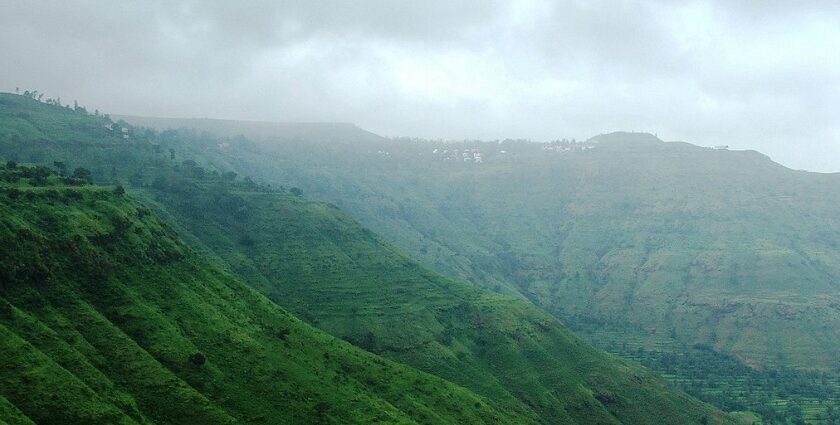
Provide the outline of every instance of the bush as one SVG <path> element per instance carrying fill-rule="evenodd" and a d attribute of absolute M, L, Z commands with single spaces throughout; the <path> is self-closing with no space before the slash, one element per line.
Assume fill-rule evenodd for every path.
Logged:
<path fill-rule="evenodd" d="M 282 340 L 286 340 L 291 332 L 291 330 L 287 328 L 282 328 L 277 331 L 277 336 Z"/>
<path fill-rule="evenodd" d="M 199 352 L 196 352 L 189 357 L 189 361 L 193 364 L 197 366 L 203 366 L 206 362 L 206 357 L 203 353 Z"/>
<path fill-rule="evenodd" d="M 74 178 L 88 183 L 92 183 L 92 176 L 91 172 L 87 169 L 79 167 L 74 170 L 72 177 Z"/>
<path fill-rule="evenodd" d="M 21 193 L 18 189 L 14 188 L 7 188 L 5 192 L 6 196 L 10 199 L 15 200 L 19 198 L 21 194 Z"/>

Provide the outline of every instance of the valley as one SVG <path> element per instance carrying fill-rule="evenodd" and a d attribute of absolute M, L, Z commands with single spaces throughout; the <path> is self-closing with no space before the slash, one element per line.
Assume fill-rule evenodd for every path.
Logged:
<path fill-rule="evenodd" d="M 71 414 L 75 421 L 204 423 L 251 422 L 280 423 L 330 422 L 443 423 L 649 423 L 740 423 L 751 418 L 726 414 L 687 395 L 644 369 L 595 349 L 572 334 L 559 321 L 520 297 L 494 294 L 463 281 L 448 279 L 419 265 L 332 205 L 306 200 L 300 188 L 257 182 L 220 166 L 226 159 L 205 150 L 229 142 L 181 131 L 156 133 L 118 122 L 108 128 L 109 119 L 4 94 L 0 99 L 1 146 L 6 157 L 7 205 L 4 245 L 20 247 L 3 262 L 22 265 L 8 268 L 2 293 L 12 312 L 5 326 L 15 354 L 3 379 L 10 419 L 48 423 Z M 45 386 L 65 387 L 69 398 L 80 385 L 103 389 L 74 401 L 38 402 L 49 399 Z M 35 379 L 21 378 L 42 367 L 62 368 L 70 372 Z M 28 333 L 18 322 L 20 315 L 51 337 Z M 160 377 L 158 381 L 138 381 L 138 374 Z M 56 414 L 66 402 L 78 410 Z M 35 233 L 20 240 L 21 226 Z M 59 246 L 72 246 L 78 253 L 60 251 Z M 174 390 L 186 398 L 166 398 Z M 321 329 L 354 345 L 328 337 Z M 68 265 L 78 262 L 75 278 Z M 92 180 L 114 186 L 90 186 Z M 385 402 L 382 414 L 372 413 Z M 17 165 L 28 162 L 52 166 Z"/>
<path fill-rule="evenodd" d="M 656 366 L 661 356 L 655 342 L 641 344 L 643 355 L 622 350 L 616 335 L 644 341 L 663 341 L 668 353 L 689 356 L 700 346 L 735 360 L 716 373 L 727 376 L 733 368 L 819 374 L 829 381 L 821 400 L 800 401 L 818 405 L 809 419 L 835 414 L 838 384 L 838 265 L 835 251 L 838 225 L 833 188 L 838 175 L 809 173 L 785 169 L 758 153 L 705 148 L 683 143 L 665 143 L 648 134 L 620 133 L 596 137 L 588 143 L 596 149 L 546 152 L 541 144 L 519 141 L 450 143 L 448 148 L 484 152 L 482 164 L 439 160 L 440 142 L 381 138 L 352 130 L 354 145 L 335 142 L 335 137 L 268 137 L 236 128 L 249 138 L 230 145 L 222 156 L 233 168 L 246 169 L 268 182 L 284 181 L 299 187 L 308 195 L 336 205 L 433 270 L 503 294 L 526 299 L 548 311 L 600 347 Z M 749 406 L 770 406 L 783 414 L 792 396 L 777 393 L 767 379 Z M 738 384 L 735 377 L 731 383 L 683 387 L 699 396 L 707 393 L 721 405 L 718 387 Z M 661 373 L 676 374 L 673 382 L 684 383 L 692 371 L 657 368 Z"/>

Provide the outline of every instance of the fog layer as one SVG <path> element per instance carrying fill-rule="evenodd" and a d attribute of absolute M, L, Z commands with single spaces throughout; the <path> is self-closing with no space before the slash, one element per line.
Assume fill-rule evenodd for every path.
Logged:
<path fill-rule="evenodd" d="M 818 171 L 840 171 L 840 54 L 840 7 L 837 2 L 726 1 L 523 1 L 503 2 L 454 0 L 410 1 L 255 1 L 251 2 L 167 1 L 71 1 L 65 2 L 0 0 L 0 59 L 3 69 L 0 90 L 33 89 L 109 112 L 136 115 L 221 118 L 278 121 L 350 121 L 379 134 L 443 138 L 582 138 L 613 130 L 649 131 L 664 139 L 759 150 L 788 166 Z"/>

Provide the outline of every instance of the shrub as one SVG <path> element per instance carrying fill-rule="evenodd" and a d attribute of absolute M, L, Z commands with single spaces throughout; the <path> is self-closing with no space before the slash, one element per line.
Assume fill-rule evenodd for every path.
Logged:
<path fill-rule="evenodd" d="M 205 364 L 206 362 L 206 357 L 203 353 L 199 352 L 197 352 L 189 356 L 189 361 L 193 364 L 197 366 L 201 366 Z"/>
<path fill-rule="evenodd" d="M 290 329 L 286 328 L 282 328 L 277 331 L 277 336 L 282 340 L 286 340 L 291 332 Z"/>
<path fill-rule="evenodd" d="M 92 176 L 91 172 L 87 169 L 79 167 L 74 170 L 72 177 L 74 178 L 88 183 L 92 183 Z"/>

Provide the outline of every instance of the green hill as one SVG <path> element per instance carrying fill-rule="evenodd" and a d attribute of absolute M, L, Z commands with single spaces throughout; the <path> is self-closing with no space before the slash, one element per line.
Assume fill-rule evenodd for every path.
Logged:
<path fill-rule="evenodd" d="M 604 354 L 576 338 L 555 319 L 522 300 L 481 291 L 470 285 L 448 280 L 417 265 L 332 206 L 311 202 L 293 195 L 228 189 L 209 178 L 193 179 L 192 191 L 183 192 L 183 179 L 196 173 L 182 169 L 150 192 L 177 221 L 229 264 L 231 269 L 271 299 L 320 328 L 368 350 L 455 382 L 491 399 L 510 410 L 526 412 L 551 423 L 645 423 L 655 418 L 660 423 L 691 423 L 711 414 L 707 408 L 680 394 L 644 370 Z M 236 199 L 237 208 L 217 208 L 219 204 L 232 205 L 227 199 Z"/>
<path fill-rule="evenodd" d="M 81 146 L 62 138 L 61 132 L 48 128 L 39 136 L 50 155 L 44 162 L 60 160 L 93 168 L 97 180 L 128 178 L 148 203 L 158 202 L 158 212 L 171 222 L 179 222 L 183 236 L 213 262 L 211 270 L 233 279 L 215 267 L 227 265 L 255 288 L 313 324 L 369 350 L 457 383 L 458 387 L 437 379 L 443 390 L 422 384 L 424 377 L 385 383 L 375 380 L 366 388 L 375 407 L 382 398 L 394 405 L 394 414 L 417 420 L 419 414 L 450 423 L 497 421 L 504 423 L 726 423 L 732 419 L 674 389 L 641 368 L 604 354 L 571 335 L 559 322 L 524 301 L 480 291 L 470 285 L 446 279 L 417 265 L 331 206 L 305 201 L 300 197 L 176 158 L 170 149 L 178 148 L 178 156 L 194 152 L 197 158 L 208 158 L 205 163 L 226 163 L 213 151 L 221 147 L 217 140 L 178 132 L 153 135 L 128 127 L 129 138 L 114 137 L 119 143 L 105 147 Z M 342 379 L 316 370 L 322 359 L 334 359 L 336 355 L 325 348 L 329 343 L 310 353 L 320 400 L 314 395 L 302 401 L 311 403 L 289 409 L 309 413 L 313 405 L 329 411 L 325 415 L 340 415 L 340 401 L 323 400 L 324 394 L 341 394 L 341 389 L 319 383 L 330 378 L 339 383 Z M 219 373 L 234 373 L 254 389 L 241 400 L 256 400 L 254 392 L 274 392 L 231 363 L 219 366 Z M 373 390 L 384 387 L 388 396 L 401 384 L 410 384 L 397 393 L 413 400 L 418 384 L 429 391 L 417 400 L 417 412 Z M 7 145 L 10 153 L 22 160 L 41 153 L 26 141 Z M 0 98 L 7 110 L 55 107 L 12 99 Z M 450 400 L 464 410 L 453 413 L 437 403 L 443 394 L 462 397 Z M 255 321 L 248 312 L 223 314 L 245 318 L 224 328 L 236 329 Z M 179 314 L 181 302 L 175 307 L 150 306 L 148 310 Z M 242 407 L 224 405 L 218 408 L 234 417 Z M 170 294 L 155 293 L 153 298 L 170 306 Z M 216 354 L 202 344 L 208 364 L 214 364 Z M 385 365 L 418 374 L 415 370 L 385 361 Z M 131 287 L 135 292 L 145 278 L 141 274 Z M 240 338 L 257 344 L 261 340 L 250 334 Z M 259 359 L 242 358 L 243 364 L 259 364 Z M 369 383 L 362 376 L 371 371 L 359 370 L 358 381 Z M 361 412 L 346 410 L 364 418 L 364 407 L 356 406 Z M 214 300 L 201 293 L 199 299 L 214 304 Z M 0 119 L 14 120 L 15 114 L 0 115 Z M 271 374 L 272 357 L 263 367 Z M 208 321 L 199 315 L 192 326 Z M 115 164 L 110 175 L 105 164 Z M 419 416 L 423 424 L 434 421 Z M 59 114 L 50 118 L 61 122 Z M 365 406 L 368 400 L 355 400 Z"/>
<path fill-rule="evenodd" d="M 156 129 L 160 131 L 188 128 L 194 128 L 222 137 L 234 137 L 246 134 L 251 138 L 272 138 L 281 137 L 288 140 L 303 140 L 310 143 L 314 142 L 336 144 L 349 144 L 381 139 L 379 136 L 359 128 L 352 124 L 347 123 L 315 122 L 290 122 L 286 123 L 251 121 L 237 121 L 214 119 L 194 119 L 160 118 L 116 115 L 112 119 L 130 122 L 134 126 Z"/>
<path fill-rule="evenodd" d="M 840 368 L 840 285 L 840 197 L 834 188 L 840 183 L 840 175 L 808 173 L 786 169 L 758 153 L 707 149 L 684 143 L 666 143 L 648 135 L 621 133 L 593 138 L 587 150 L 563 151 L 543 150 L 551 145 L 520 143 L 464 143 L 451 145 L 383 139 L 353 146 L 316 147 L 286 140 L 226 152 L 232 165 L 271 182 L 285 182 L 301 187 L 310 196 L 336 204 L 429 267 L 448 276 L 466 279 L 504 293 L 522 296 L 571 323 L 593 321 L 636 327 L 689 345 L 706 344 L 758 368 L 787 366 L 831 370 Z M 442 160 L 432 149 L 472 149 L 484 152 L 483 163 Z"/>
<path fill-rule="evenodd" d="M 585 142 L 541 144 L 518 141 L 441 143 L 432 141 L 372 138 L 352 145 L 310 144 L 293 138 L 249 132 L 245 125 L 239 129 L 256 142 L 234 137 L 225 151 L 201 150 L 202 154 L 223 157 L 228 165 L 268 181 L 298 186 L 310 197 L 331 202 L 434 271 L 529 300 L 558 317 L 594 344 L 655 367 L 689 390 L 728 408 L 765 405 L 784 415 L 789 403 L 806 405 L 810 419 L 834 410 L 840 397 L 840 308 L 840 256 L 839 175 L 788 170 L 758 153 L 710 149 L 683 143 L 667 143 L 642 132 L 602 135 Z M 482 154 L 482 163 L 474 161 L 474 150 Z M 471 160 L 462 161 L 467 149 Z"/>
<path fill-rule="evenodd" d="M 432 376 L 370 354 L 309 327 L 190 250 L 149 209 L 106 187 L 68 185 L 51 176 L 46 184 L 28 176 L 38 173 L 36 169 L 0 170 L 0 266 L 0 346 L 0 419 L 12 423 L 215 423 L 529 423 L 531 419 L 501 409 L 469 391 Z"/>

